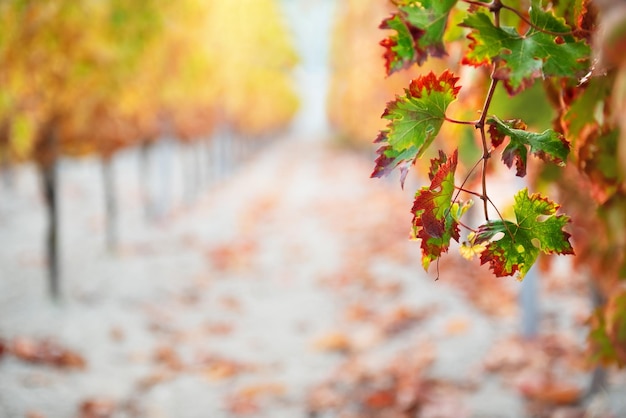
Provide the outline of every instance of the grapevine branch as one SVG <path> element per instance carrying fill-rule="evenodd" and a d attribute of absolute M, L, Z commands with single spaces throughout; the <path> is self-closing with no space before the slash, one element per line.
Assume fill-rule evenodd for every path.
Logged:
<path fill-rule="evenodd" d="M 504 218 L 498 208 L 491 199 L 487 195 L 486 199 L 491 205 L 495 210 L 500 220 L 502 220 L 505 228 L 513 241 L 516 239 L 513 234 L 508 227 L 506 223 Z M 476 192 L 460 187 L 454 187 L 460 192 L 464 192 L 478 197 L 482 199 L 482 195 Z M 467 227 L 459 222 L 459 224 L 465 227 L 470 231 L 474 231 L 474 229 Z"/>
<path fill-rule="evenodd" d="M 483 149 L 483 154 L 482 159 L 483 163 L 482 170 L 482 194 L 480 197 L 483 201 L 484 215 L 486 221 L 489 221 L 487 198 L 488 200 L 486 180 L 488 161 L 491 155 L 490 150 L 487 144 L 485 129 L 485 122 L 487 115 L 498 81 L 498 80 L 493 77 L 493 73 L 492 71 L 491 82 L 483 107 L 480 119 L 474 127 L 479 130 Z M 495 64 L 494 69 L 495 71 Z"/>
<path fill-rule="evenodd" d="M 550 11 L 532 10 L 545 27 L 533 29 L 544 34 L 528 41 L 523 35 L 510 33 L 499 26 L 502 9 L 513 11 L 500 0 L 485 3 L 474 0 L 459 0 L 471 5 L 460 25 L 472 31 L 467 36 L 471 41 L 461 64 L 479 66 L 489 63 L 491 71 L 477 120 L 459 120 L 446 115 L 446 109 L 457 97 L 461 86 L 456 85 L 460 78 L 447 69 L 438 76 L 431 72 L 413 79 L 405 94 L 387 104 L 383 117 L 389 121 L 386 129 L 381 130 L 375 142 L 381 144 L 372 177 L 382 177 L 398 166 L 405 173 L 430 144 L 445 122 L 469 126 L 479 131 L 481 155 L 466 173 L 459 187 L 455 181 L 458 159 L 458 148 L 451 155 L 439 150 L 439 157 L 431 159 L 429 175 L 432 184 L 417 191 L 413 205 L 413 236 L 421 241 L 422 264 L 426 270 L 436 260 L 438 278 L 441 254 L 448 251 L 452 240 L 459 240 L 459 227 L 474 232 L 478 243 L 485 243 L 481 264 L 488 263 L 496 276 L 512 275 L 518 271 L 521 278 L 535 261 L 538 253 L 535 241 L 546 243 L 544 253 L 573 254 L 568 233 L 563 230 L 569 219 L 564 215 L 554 215 L 559 205 L 536 193 L 530 193 L 525 188 L 515 194 L 515 220 L 507 221 L 488 194 L 487 175 L 493 150 L 508 139 L 501 158 L 505 165 L 516 168 L 518 177 L 526 175 L 526 159 L 529 153 L 547 162 L 564 163 L 569 153 L 569 145 L 558 132 L 551 129 L 538 133 L 527 131 L 524 122 L 512 120 L 502 120 L 489 113 L 496 89 L 501 81 L 512 96 L 539 76 L 563 76 L 561 69 L 572 67 L 572 75 L 584 69 L 588 48 L 584 41 L 568 37 L 560 40 L 553 37 L 568 35 L 568 32 L 555 33 L 564 28 L 561 20 Z M 381 22 L 381 28 L 398 32 L 380 42 L 386 49 L 385 56 L 388 75 L 413 63 L 420 65 L 427 56 L 445 52 L 442 45 L 442 27 L 433 21 L 446 23 L 454 3 L 442 4 L 433 10 L 417 7 L 409 14 L 399 5 L 399 12 Z M 459 220 L 469 207 L 460 203 L 459 197 L 462 192 L 483 200 L 484 222 L 477 228 Z M 473 190 L 466 186 L 471 178 L 476 178 L 480 166 L 480 185 Z M 407 4 L 425 5 L 423 0 L 407 0 Z M 524 14 L 516 12 L 521 21 L 532 24 Z M 502 45 L 493 42 L 493 37 L 502 38 Z M 415 38 L 413 29 L 419 29 L 421 36 Z M 413 48 L 397 48 L 397 45 L 412 45 Z M 494 238 L 500 231 L 505 233 L 502 238 Z M 423 27 L 422 20 L 433 23 Z M 530 61 L 533 65 L 521 65 Z"/>

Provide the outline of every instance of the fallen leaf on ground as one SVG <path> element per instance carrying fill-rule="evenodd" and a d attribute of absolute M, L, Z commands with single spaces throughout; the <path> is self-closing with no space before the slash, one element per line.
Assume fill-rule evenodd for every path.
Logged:
<path fill-rule="evenodd" d="M 387 408 L 393 406 L 396 402 L 396 392 L 393 390 L 384 389 L 372 392 L 365 396 L 364 402 L 367 407 L 373 409 L 380 409 Z"/>
<path fill-rule="evenodd" d="M 413 326 L 417 323 L 429 317 L 437 308 L 433 306 L 430 306 L 419 309 L 415 309 L 404 305 L 402 305 L 395 308 L 390 312 L 382 317 L 381 325 L 386 335 L 391 335 L 396 334 L 406 330 Z"/>
<path fill-rule="evenodd" d="M 349 306 L 346 310 L 344 314 L 345 318 L 350 321 L 360 322 L 369 320 L 375 313 L 372 309 L 366 306 L 361 303 L 356 303 Z"/>
<path fill-rule="evenodd" d="M 255 415 L 259 413 L 260 409 L 258 403 L 255 399 L 244 396 L 231 395 L 225 399 L 225 408 L 230 414 L 235 415 L 241 416 L 250 415 Z"/>
<path fill-rule="evenodd" d="M 223 336 L 231 334 L 233 331 L 233 325 L 229 323 L 223 322 L 209 322 L 203 327 L 206 332 L 212 335 L 218 335 Z"/>
<path fill-rule="evenodd" d="M 252 263 L 252 259 L 257 250 L 257 243 L 252 240 L 248 239 L 246 240 L 242 240 L 217 246 L 207 251 L 206 255 L 215 269 L 222 272 L 229 271 L 246 269 L 250 267 Z"/>
<path fill-rule="evenodd" d="M 173 371 L 179 371 L 183 369 L 183 364 L 178 354 L 172 347 L 168 346 L 161 346 L 157 347 L 153 354 L 153 360 L 158 364 L 163 365 Z"/>
<path fill-rule="evenodd" d="M 116 411 L 116 404 L 113 400 L 107 399 L 97 399 L 89 399 L 82 402 L 79 407 L 79 413 L 78 418 L 112 418 Z"/>
<path fill-rule="evenodd" d="M 211 354 L 212 355 L 206 355 L 200 356 L 199 363 L 203 373 L 207 377 L 212 380 L 220 380 L 230 378 L 240 374 L 255 369 L 252 365 L 235 360 Z"/>
<path fill-rule="evenodd" d="M 286 389 L 285 385 L 278 383 L 262 383 L 246 386 L 237 391 L 239 395 L 251 398 L 256 398 L 260 396 L 281 396 L 286 393 Z"/>
<path fill-rule="evenodd" d="M 529 381 L 519 383 L 518 389 L 525 397 L 533 400 L 545 403 L 557 405 L 572 405 L 576 403 L 581 399 L 582 391 L 580 387 L 562 381 L 556 382 L 553 381 L 549 382 L 544 381 L 540 383 Z"/>
<path fill-rule="evenodd" d="M 445 329 L 446 334 L 451 335 L 458 335 L 466 333 L 470 325 L 469 319 L 462 317 L 456 317 L 458 318 L 453 318 L 449 320 L 446 324 Z"/>
<path fill-rule="evenodd" d="M 141 379 L 137 383 L 137 388 L 140 392 L 149 390 L 158 384 L 165 382 L 173 378 L 174 374 L 170 371 L 166 370 L 159 370 Z"/>
<path fill-rule="evenodd" d="M 219 299 L 219 304 L 224 308 L 232 312 L 236 312 L 237 313 L 241 312 L 242 307 L 240 301 L 236 298 L 232 296 L 224 296 Z"/>
<path fill-rule="evenodd" d="M 352 349 L 352 345 L 351 340 L 347 337 L 345 333 L 333 331 L 317 338 L 314 343 L 315 348 L 320 351 L 324 351 L 346 353 Z"/>
<path fill-rule="evenodd" d="M 448 256 L 445 263 L 440 263 L 440 274 L 441 282 L 455 287 L 459 289 L 464 293 L 465 297 L 479 309 L 487 314 L 494 316 L 511 316 L 517 312 L 518 306 L 516 295 L 510 284 L 502 280 L 496 280 L 486 268 L 473 263 L 469 263 L 460 256 Z"/>
<path fill-rule="evenodd" d="M 111 328 L 109 333 L 112 340 L 116 342 L 120 342 L 124 340 L 125 338 L 125 334 L 122 328 L 118 327 L 119 326 L 115 326 Z"/>
<path fill-rule="evenodd" d="M 396 417 L 417 416 L 422 407 L 428 404 L 433 389 L 445 386 L 427 376 L 428 370 L 434 361 L 435 346 L 432 342 L 417 343 L 410 350 L 399 352 L 382 365 L 370 364 L 359 360 L 360 356 L 350 355 L 344 364 L 337 368 L 327 380 L 311 390 L 308 396 L 307 409 L 311 415 L 357 417 Z M 352 415 L 353 411 L 359 411 L 359 415 Z M 456 390 L 455 397 L 459 394 L 462 390 Z"/>
<path fill-rule="evenodd" d="M 490 372 L 503 372 L 517 371 L 529 364 L 528 353 L 523 342 L 520 339 L 514 338 L 499 341 L 493 344 L 484 362 L 485 369 Z"/>
<path fill-rule="evenodd" d="M 43 339 L 37 340 L 32 338 L 19 336 L 13 339 L 8 351 L 20 359 L 27 362 L 41 364 L 45 364 L 61 368 L 72 368 L 83 369 L 86 365 L 84 358 L 79 354 L 49 339 Z"/>

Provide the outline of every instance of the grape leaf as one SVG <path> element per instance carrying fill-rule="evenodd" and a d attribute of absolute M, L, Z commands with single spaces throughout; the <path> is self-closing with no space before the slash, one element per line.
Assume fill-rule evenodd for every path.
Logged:
<path fill-rule="evenodd" d="M 430 187 L 424 187 L 417 191 L 412 209 L 413 216 L 412 225 L 412 238 L 421 239 L 422 257 L 422 265 L 427 270 L 431 261 L 440 257 L 442 253 L 447 252 L 451 238 L 459 241 L 459 230 L 457 220 L 454 213 L 458 213 L 458 209 L 453 207 L 452 197 L 455 189 L 454 182 L 454 177 L 458 159 L 458 153 L 456 149 L 449 158 L 441 152 L 438 158 L 431 160 L 431 183 Z"/>
<path fill-rule="evenodd" d="M 384 39 L 380 43 L 385 49 L 383 56 L 385 58 L 387 74 L 390 75 L 395 72 L 416 63 L 421 66 L 429 56 L 441 57 L 446 54 L 443 42 L 443 36 L 447 25 L 448 15 L 458 0 L 393 0 L 398 8 L 398 12 L 383 20 L 378 28 L 395 30 L 396 34 Z"/>
<path fill-rule="evenodd" d="M 572 103 L 568 110 L 563 116 L 563 120 L 567 128 L 567 135 L 570 140 L 574 141 L 580 137 L 581 133 L 586 126 L 599 124 L 597 112 L 593 111 L 610 96 L 614 81 L 612 76 L 605 77 L 592 77 L 582 92 Z"/>
<path fill-rule="evenodd" d="M 458 80 L 450 71 L 445 71 L 439 78 L 432 72 L 424 76 L 420 76 L 412 81 L 404 96 L 396 96 L 395 100 L 388 103 L 382 117 L 390 121 L 385 129 L 381 131 L 374 143 L 386 143 L 377 150 L 378 156 L 374 170 L 370 177 L 382 177 L 398 166 L 403 174 L 402 183 L 409 166 L 416 158 L 420 157 L 432 142 L 438 133 L 445 118 L 445 112 L 449 104 L 456 99 L 460 88 L 455 85 Z"/>
<path fill-rule="evenodd" d="M 415 39 L 420 37 L 423 32 L 406 21 L 401 13 L 395 13 L 381 22 L 379 28 L 395 30 L 397 34 L 384 39 L 379 44 L 385 48 L 384 56 L 387 75 L 389 75 L 404 68 L 407 68 L 416 61 L 415 48 L 414 49 Z"/>
<path fill-rule="evenodd" d="M 528 148 L 533 155 L 547 162 L 552 162 L 559 165 L 564 165 L 570 150 L 569 142 L 560 134 L 550 129 L 548 129 L 541 133 L 526 132 L 524 123 L 518 120 L 507 121 L 503 121 L 493 115 L 486 121 L 490 126 L 489 131 L 491 138 L 492 145 L 497 148 L 503 142 L 506 136 L 510 138 L 509 144 L 504 149 L 502 155 L 503 161 L 510 169 L 514 163 L 516 167 L 516 175 L 523 178 L 526 174 Z"/>
<path fill-rule="evenodd" d="M 563 231 L 563 227 L 569 222 L 569 217 L 565 215 L 554 215 L 561 206 L 538 194 L 529 195 L 527 189 L 522 189 L 515 196 L 514 210 L 516 222 L 501 220 L 490 221 L 480 226 L 472 244 L 487 244 L 485 250 L 481 252 L 481 264 L 489 263 L 492 270 L 497 277 L 512 275 L 517 272 L 520 281 L 533 265 L 541 251 L 547 254 L 575 254 L 569 241 L 570 233 Z"/>
<path fill-rule="evenodd" d="M 471 14 L 462 22 L 462 26 L 472 29 L 468 37 L 471 41 L 462 63 L 477 66 L 496 63 L 494 78 L 503 80 L 506 90 L 512 95 L 531 85 L 534 79 L 552 76 L 571 77 L 586 69 L 590 53 L 589 47 L 583 40 L 577 40 L 569 34 L 571 30 L 562 18 L 557 18 L 550 12 L 542 11 L 539 1 L 533 0 L 529 15 L 532 25 L 523 36 L 514 28 L 508 26 L 496 27 L 487 13 L 480 11 Z M 565 34 L 560 36 L 549 34 L 543 31 Z"/>

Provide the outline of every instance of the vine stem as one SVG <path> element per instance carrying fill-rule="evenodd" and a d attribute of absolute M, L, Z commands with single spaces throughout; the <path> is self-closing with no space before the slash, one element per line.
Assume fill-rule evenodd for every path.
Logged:
<path fill-rule="evenodd" d="M 444 120 L 451 123 L 467 125 L 473 125 L 475 126 L 478 121 L 464 121 L 458 120 L 444 116 Z"/>
<path fill-rule="evenodd" d="M 488 200 L 486 179 L 488 164 L 491 153 L 487 143 L 485 129 L 485 123 L 488 112 L 498 81 L 494 76 L 496 70 L 497 62 L 494 62 L 490 77 L 491 81 L 479 120 L 474 127 L 479 130 L 483 149 L 482 163 L 482 194 L 480 197 L 483 201 L 483 208 L 485 219 L 489 223 L 488 204 Z M 500 11 L 503 6 L 501 0 L 494 0 L 489 5 L 489 10 L 494 14 L 494 23 L 496 27 L 500 27 Z"/>
<path fill-rule="evenodd" d="M 512 240 L 516 240 L 513 234 L 510 230 L 507 224 L 507 222 L 504 218 L 499 210 L 492 200 L 488 197 L 487 196 L 486 200 L 495 210 L 499 218 L 503 223 L 504 226 Z M 482 195 L 476 192 L 470 190 L 455 186 L 456 189 L 460 192 L 464 192 L 481 198 L 482 200 Z M 469 228 L 467 229 L 474 230 L 470 228 Z"/>
<path fill-rule="evenodd" d="M 487 169 L 488 161 L 491 155 L 491 152 L 487 143 L 485 129 L 485 122 L 487 115 L 498 81 L 493 75 L 495 71 L 495 64 L 491 76 L 491 82 L 479 121 L 476 123 L 475 128 L 479 130 L 483 149 L 483 153 L 482 160 L 483 164 L 482 171 L 482 194 L 480 197 L 483 201 L 483 205 L 485 220 L 489 222 L 488 207 L 488 200 L 486 180 Z"/>
<path fill-rule="evenodd" d="M 456 221 L 456 222 L 463 227 L 472 232 L 477 233 L 478 231 L 478 230 L 471 227 L 467 225 L 459 220 Z"/>

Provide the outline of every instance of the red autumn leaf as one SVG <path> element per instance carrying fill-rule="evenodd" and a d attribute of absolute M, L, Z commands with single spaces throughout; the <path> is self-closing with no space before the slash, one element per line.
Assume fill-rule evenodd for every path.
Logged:
<path fill-rule="evenodd" d="M 368 394 L 365 398 L 365 405 L 372 409 L 381 409 L 388 408 L 396 404 L 396 393 L 392 390 L 384 389 L 382 390 L 378 390 Z"/>
<path fill-rule="evenodd" d="M 398 12 L 383 20 L 379 27 L 383 29 L 394 30 L 396 33 L 381 41 L 380 45 L 385 48 L 384 56 L 386 69 L 388 75 L 414 64 L 422 65 L 429 56 L 440 57 L 446 55 L 443 38 L 447 25 L 449 13 L 458 0 L 403 0 L 394 2 L 398 8 Z"/>
<path fill-rule="evenodd" d="M 422 257 L 422 264 L 427 270 L 431 261 L 440 257 L 442 253 L 447 252 L 449 247 L 450 239 L 459 240 L 459 230 L 458 223 L 454 218 L 452 212 L 452 199 L 454 191 L 454 174 L 456 169 L 458 154 L 456 150 L 450 158 L 441 153 L 439 158 L 431 161 L 431 173 L 434 173 L 430 187 L 424 187 L 417 192 L 412 209 L 413 216 L 413 237 L 421 239 Z"/>

